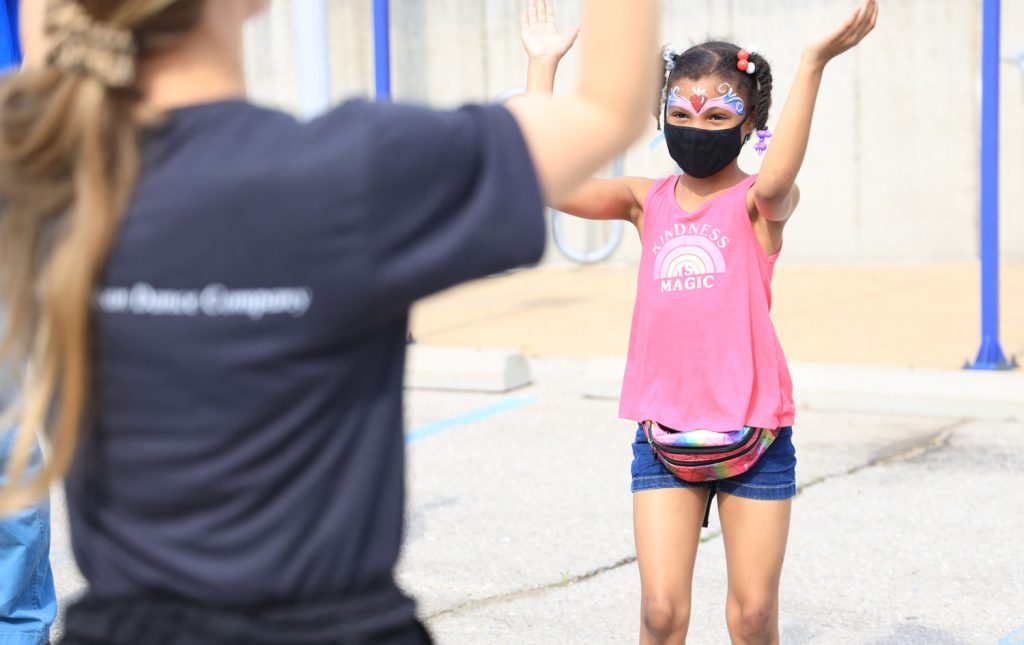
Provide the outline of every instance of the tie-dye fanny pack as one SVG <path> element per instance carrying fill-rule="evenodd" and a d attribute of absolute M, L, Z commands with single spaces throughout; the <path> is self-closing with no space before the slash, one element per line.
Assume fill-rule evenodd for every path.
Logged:
<path fill-rule="evenodd" d="M 695 483 L 725 479 L 739 475 L 749 470 L 774 441 L 778 433 L 777 429 L 754 428 L 747 426 L 740 430 L 728 432 L 716 432 L 705 430 L 697 430 L 682 432 L 664 427 L 655 422 L 645 421 L 641 425 L 654 452 L 667 469 L 680 479 Z"/>

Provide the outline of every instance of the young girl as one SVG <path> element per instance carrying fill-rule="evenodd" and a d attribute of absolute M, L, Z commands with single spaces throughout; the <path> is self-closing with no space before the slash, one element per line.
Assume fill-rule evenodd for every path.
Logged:
<path fill-rule="evenodd" d="M 7 313 L 0 329 L 0 363 L 19 368 L 22 398 L 0 426 L 17 425 L 0 513 L 29 504 L 65 473 L 72 546 L 89 589 L 67 612 L 65 643 L 409 644 L 430 642 L 409 601 L 392 581 L 401 539 L 404 476 L 401 393 L 408 310 L 413 300 L 463 281 L 538 260 L 544 245 L 542 196 L 558 200 L 640 135 L 656 73 L 635 75 L 655 46 L 657 0 L 587 0 L 586 25 L 591 35 L 578 91 L 562 100 L 528 97 L 510 105 L 469 107 L 451 112 L 351 100 L 310 123 L 246 102 L 242 57 L 243 26 L 268 0 L 22 0 L 26 69 L 0 80 L 0 307 Z M 39 477 L 28 473 L 37 428 L 48 431 L 52 455 Z"/>
<path fill-rule="evenodd" d="M 707 42 L 682 52 L 668 48 L 659 122 L 663 119 L 668 151 L 684 173 L 661 179 L 625 178 L 592 181 L 567 199 L 553 202 L 558 209 L 587 219 L 629 219 L 643 240 L 636 303 L 619 415 L 640 423 L 633 447 L 634 528 L 642 588 L 640 643 L 685 643 L 689 619 L 692 575 L 704 515 L 716 490 L 728 565 L 727 625 L 734 643 L 778 643 L 778 591 L 795 487 L 795 454 L 791 439 L 794 410 L 789 373 L 769 316 L 771 275 L 782 246 L 783 229 L 800 200 L 795 180 L 805 155 L 817 92 L 827 63 L 862 40 L 874 28 L 878 11 L 877 0 L 865 0 L 838 30 L 805 48 L 796 79 L 773 136 L 767 130 L 773 77 L 765 58 L 725 42 Z M 693 484 L 676 477 L 658 460 L 646 438 L 646 423 L 671 432 L 709 431 L 724 434 L 748 428 L 768 430 L 777 436 L 755 465 L 740 476 Z M 550 92 L 558 62 L 575 38 L 558 35 L 548 0 L 539 0 L 526 17 L 523 40 L 530 57 L 529 80 L 531 91 Z M 771 141 L 759 175 L 747 175 L 736 162 L 744 144 L 755 136 L 759 152 Z"/>

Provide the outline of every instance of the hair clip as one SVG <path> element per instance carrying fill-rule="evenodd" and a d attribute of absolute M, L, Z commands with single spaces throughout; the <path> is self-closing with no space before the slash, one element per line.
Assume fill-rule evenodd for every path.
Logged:
<path fill-rule="evenodd" d="M 674 70 L 676 65 L 676 59 L 680 54 L 680 53 L 674 44 L 669 44 L 664 47 L 663 55 L 666 65 L 666 69 L 669 73 Z"/>
<path fill-rule="evenodd" d="M 763 156 L 769 146 L 767 140 L 773 136 L 770 130 L 757 130 L 758 141 L 755 145 L 754 148 L 759 157 Z"/>
<path fill-rule="evenodd" d="M 77 0 L 53 0 L 48 4 L 45 20 L 45 32 L 49 40 L 50 48 L 46 58 L 48 64 L 66 73 L 76 73 L 86 75 L 113 89 L 129 88 L 136 80 L 136 46 L 133 33 L 128 29 L 111 25 L 93 18 Z"/>
<path fill-rule="evenodd" d="M 744 72 L 749 75 L 752 75 L 756 73 L 756 64 L 750 60 L 751 53 L 746 50 L 740 50 L 737 54 L 738 61 L 737 62 L 737 67 L 739 71 Z"/>

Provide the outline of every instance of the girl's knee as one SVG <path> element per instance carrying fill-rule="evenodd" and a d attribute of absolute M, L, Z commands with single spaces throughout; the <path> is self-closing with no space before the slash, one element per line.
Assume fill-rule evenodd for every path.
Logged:
<path fill-rule="evenodd" d="M 772 630 L 774 622 L 775 602 L 770 598 L 760 598 L 756 599 L 749 598 L 745 599 L 732 599 L 732 609 L 729 613 L 728 618 L 731 630 L 745 637 L 767 636 Z"/>
<path fill-rule="evenodd" d="M 642 621 L 644 630 L 656 639 L 663 639 L 675 635 L 686 633 L 688 626 L 690 610 L 689 602 L 683 598 L 655 594 L 644 596 L 642 603 Z"/>

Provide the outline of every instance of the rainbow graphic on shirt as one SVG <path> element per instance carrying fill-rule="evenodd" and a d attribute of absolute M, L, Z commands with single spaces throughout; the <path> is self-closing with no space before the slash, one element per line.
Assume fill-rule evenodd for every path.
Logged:
<path fill-rule="evenodd" d="M 655 280 L 661 280 L 722 273 L 726 273 L 726 262 L 721 249 L 711 240 L 702 236 L 688 235 L 673 238 L 660 250 L 655 261 Z"/>

